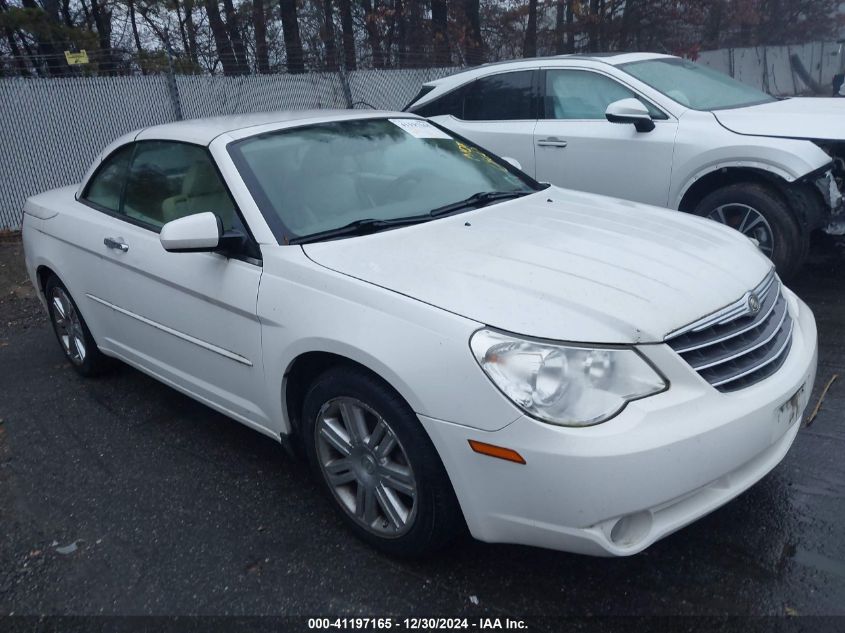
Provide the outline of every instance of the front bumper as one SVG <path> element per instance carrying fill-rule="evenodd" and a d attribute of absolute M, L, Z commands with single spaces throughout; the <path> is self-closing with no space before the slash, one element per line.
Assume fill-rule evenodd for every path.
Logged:
<path fill-rule="evenodd" d="M 817 358 L 816 324 L 810 309 L 791 293 L 787 295 L 796 324 L 789 356 L 777 374 L 736 393 L 720 393 L 699 377 L 666 345 L 643 346 L 642 351 L 664 372 L 672 385 L 667 392 L 629 404 L 621 414 L 606 423 L 582 429 L 556 427 L 524 416 L 499 431 L 487 432 L 420 416 L 445 465 L 473 536 L 483 541 L 517 543 L 596 555 L 631 555 L 729 501 L 759 480 L 780 462 L 796 437 L 815 377 Z M 472 439 L 514 449 L 526 459 L 525 465 L 495 459 L 472 452 L 467 442 Z M 784 419 L 781 407 L 799 393 L 797 410 Z"/>

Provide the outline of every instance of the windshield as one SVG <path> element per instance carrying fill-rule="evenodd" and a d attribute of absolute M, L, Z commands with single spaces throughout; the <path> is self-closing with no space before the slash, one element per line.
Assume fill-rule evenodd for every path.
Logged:
<path fill-rule="evenodd" d="M 677 102 L 692 109 L 704 111 L 742 107 L 776 101 L 766 93 L 738 81 L 724 74 L 711 69 L 685 60 L 674 58 L 665 58 L 629 63 L 620 66 L 627 72 Z"/>
<path fill-rule="evenodd" d="M 431 211 L 462 201 L 482 192 L 529 193 L 537 190 L 535 183 L 473 145 L 456 139 L 428 122 L 420 119 L 398 118 L 337 121 L 262 134 L 229 144 L 229 151 L 256 202 L 281 243 L 340 228 L 364 220 L 390 221 L 402 218 L 419 217 L 428 220 Z"/>

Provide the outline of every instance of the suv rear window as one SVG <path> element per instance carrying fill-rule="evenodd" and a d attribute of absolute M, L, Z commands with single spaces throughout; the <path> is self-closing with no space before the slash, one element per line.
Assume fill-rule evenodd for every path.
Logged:
<path fill-rule="evenodd" d="M 521 120 L 538 118 L 537 111 L 538 101 L 535 80 L 535 70 L 502 73 L 481 78 L 450 92 L 435 100 L 417 108 L 409 107 L 416 114 L 427 117 L 450 115 L 462 120 Z M 423 96 L 419 95 L 416 100 Z"/>
<path fill-rule="evenodd" d="M 471 84 L 464 98 L 464 120 L 520 120 L 537 118 L 534 82 L 535 71 L 516 71 L 518 72 L 503 73 L 481 78 Z"/>

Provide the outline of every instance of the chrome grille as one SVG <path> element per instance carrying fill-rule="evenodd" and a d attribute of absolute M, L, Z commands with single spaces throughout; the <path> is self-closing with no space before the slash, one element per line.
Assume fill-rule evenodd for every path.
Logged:
<path fill-rule="evenodd" d="M 665 340 L 694 370 L 712 385 L 722 392 L 736 391 L 756 383 L 775 373 L 785 361 L 791 345 L 793 324 L 779 280 L 773 269 L 758 286 L 736 302 L 669 335 Z M 753 313 L 749 307 L 756 298 L 760 309 Z"/>

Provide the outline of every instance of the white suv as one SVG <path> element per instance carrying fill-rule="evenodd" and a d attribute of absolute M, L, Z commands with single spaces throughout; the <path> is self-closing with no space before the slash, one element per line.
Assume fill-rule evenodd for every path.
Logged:
<path fill-rule="evenodd" d="M 570 56 L 522 60 L 487 65 L 427 83 L 406 110 L 425 116 L 497 153 L 517 159 L 523 170 L 538 179 L 562 186 L 687 211 L 725 223 L 749 235 L 774 262 L 783 277 L 799 269 L 807 253 L 810 232 L 819 228 L 842 233 L 840 188 L 845 171 L 845 100 L 796 98 L 781 101 L 718 72 L 672 56 L 638 53 L 586 57 Z"/>

